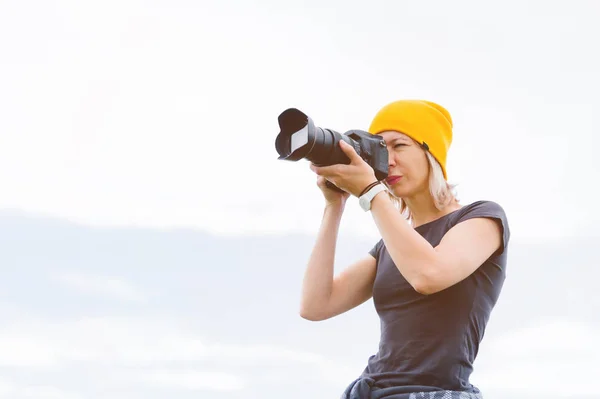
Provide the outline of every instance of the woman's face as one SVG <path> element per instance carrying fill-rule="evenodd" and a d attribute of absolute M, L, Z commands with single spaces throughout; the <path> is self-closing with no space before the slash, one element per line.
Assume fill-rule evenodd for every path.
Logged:
<path fill-rule="evenodd" d="M 386 184 L 395 196 L 403 198 L 411 197 L 422 192 L 428 191 L 429 171 L 429 164 L 425 152 L 420 145 L 409 137 L 401 133 L 393 131 L 379 133 L 386 142 L 389 155 L 389 169 Z"/>

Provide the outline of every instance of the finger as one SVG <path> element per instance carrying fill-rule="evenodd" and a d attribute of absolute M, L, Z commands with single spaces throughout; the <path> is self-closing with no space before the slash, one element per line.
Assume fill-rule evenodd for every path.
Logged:
<path fill-rule="evenodd" d="M 360 157 L 352 146 L 346 142 L 342 140 L 340 140 L 340 146 L 345 154 L 347 155 L 351 162 L 351 163 L 355 163 L 360 160 L 362 160 L 362 158 Z"/>
<path fill-rule="evenodd" d="M 339 171 L 340 165 L 320 166 L 314 166 L 314 164 L 311 168 L 317 175 L 322 176 L 328 177 L 335 176 L 339 174 Z"/>
<path fill-rule="evenodd" d="M 323 167 L 318 166 L 311 162 L 310 165 L 310 169 L 318 175 L 322 175 L 325 171 L 326 172 L 328 171 Z"/>

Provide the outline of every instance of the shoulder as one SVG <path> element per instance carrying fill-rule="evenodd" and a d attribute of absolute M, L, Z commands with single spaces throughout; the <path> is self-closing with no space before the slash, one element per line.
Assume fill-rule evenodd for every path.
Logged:
<path fill-rule="evenodd" d="M 379 239 L 371 249 L 369 252 L 369 254 L 375 258 L 377 260 L 379 259 L 379 255 L 384 245 L 383 239 Z"/>
<path fill-rule="evenodd" d="M 504 208 L 497 202 L 489 200 L 479 200 L 464 206 L 457 211 L 452 219 L 451 225 L 455 225 L 470 219 L 477 218 L 487 218 L 495 220 L 501 229 L 503 243 L 503 247 L 506 248 L 510 239 L 510 229 L 507 214 Z"/>
<path fill-rule="evenodd" d="M 505 220 L 508 220 L 505 209 L 497 202 L 488 200 L 479 200 L 463 206 L 454 215 L 453 219 L 457 222 L 476 217 L 484 217 L 501 218 Z"/>

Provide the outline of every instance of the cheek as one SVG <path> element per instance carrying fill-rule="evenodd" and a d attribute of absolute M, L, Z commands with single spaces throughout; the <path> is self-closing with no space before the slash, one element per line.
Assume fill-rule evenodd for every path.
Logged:
<path fill-rule="evenodd" d="M 406 154 L 398 161 L 398 165 L 407 177 L 411 180 L 420 180 L 427 177 L 428 166 L 426 157 L 422 154 L 414 152 L 409 153 L 411 154 Z"/>

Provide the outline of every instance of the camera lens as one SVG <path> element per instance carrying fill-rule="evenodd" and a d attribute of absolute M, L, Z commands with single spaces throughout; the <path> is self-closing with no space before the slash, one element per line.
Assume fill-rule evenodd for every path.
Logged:
<path fill-rule="evenodd" d="M 333 130 L 316 127 L 311 119 L 305 114 L 294 108 L 290 108 L 281 113 L 278 119 L 281 130 L 276 139 L 276 149 L 279 155 L 279 159 L 295 161 L 305 158 L 317 165 L 330 165 L 340 163 L 348 163 L 349 159 L 347 157 L 339 147 L 339 141 L 343 140 L 348 142 L 350 139 Z"/>

